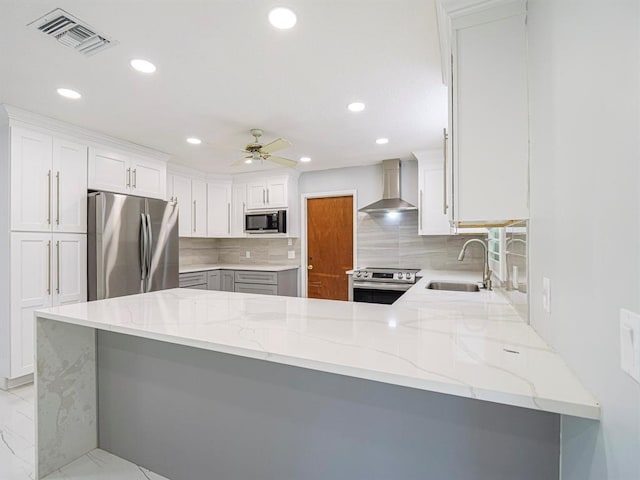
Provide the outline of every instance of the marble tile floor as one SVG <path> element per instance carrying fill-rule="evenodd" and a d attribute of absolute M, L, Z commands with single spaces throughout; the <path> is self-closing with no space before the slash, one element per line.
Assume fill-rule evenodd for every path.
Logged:
<path fill-rule="evenodd" d="M 34 419 L 35 397 L 34 388 L 32 384 L 5 391 L 0 390 L 0 480 L 35 480 L 35 430 Z M 48 476 L 45 480 L 168 480 L 148 470 L 114 456 L 102 450 L 97 449 Z"/>

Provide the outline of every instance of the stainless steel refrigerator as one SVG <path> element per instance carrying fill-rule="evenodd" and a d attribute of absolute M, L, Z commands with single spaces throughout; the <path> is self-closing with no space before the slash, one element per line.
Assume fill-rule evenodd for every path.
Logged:
<path fill-rule="evenodd" d="M 178 213 L 177 203 L 173 202 L 105 192 L 99 192 L 88 195 L 88 300 L 97 300 L 178 287 L 179 280 Z"/>

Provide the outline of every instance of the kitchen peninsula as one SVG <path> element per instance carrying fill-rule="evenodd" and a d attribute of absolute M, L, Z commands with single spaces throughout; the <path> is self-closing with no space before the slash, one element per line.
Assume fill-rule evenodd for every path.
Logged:
<path fill-rule="evenodd" d="M 427 471 L 431 478 L 518 479 L 557 478 L 559 459 L 559 419 L 562 414 L 597 420 L 600 407 L 563 362 L 499 294 L 491 292 L 465 293 L 426 290 L 427 276 L 392 306 L 211 291 L 176 289 L 48 309 L 37 313 L 37 353 L 38 479 L 98 447 L 173 480 L 266 478 L 423 478 Z"/>

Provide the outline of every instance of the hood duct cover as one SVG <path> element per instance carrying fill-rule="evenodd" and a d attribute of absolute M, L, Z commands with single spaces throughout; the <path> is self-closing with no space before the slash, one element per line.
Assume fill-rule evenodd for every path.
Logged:
<path fill-rule="evenodd" d="M 363 207 L 358 211 L 368 213 L 377 213 L 393 211 L 414 211 L 418 208 L 400 198 L 400 159 L 394 159 L 392 160 L 384 160 L 382 163 L 383 192 L 382 199 Z"/>

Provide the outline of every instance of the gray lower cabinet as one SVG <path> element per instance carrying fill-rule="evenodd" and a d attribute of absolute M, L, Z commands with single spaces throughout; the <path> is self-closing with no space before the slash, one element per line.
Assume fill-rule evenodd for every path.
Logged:
<path fill-rule="evenodd" d="M 220 290 L 223 291 L 231 292 L 235 291 L 235 280 L 234 271 L 226 270 L 221 271 L 221 279 Z"/>
<path fill-rule="evenodd" d="M 271 295 L 290 296 L 298 296 L 297 285 L 297 269 L 276 272 L 254 271 L 235 271 L 235 291 L 242 293 L 251 293 Z"/>
<path fill-rule="evenodd" d="M 207 284 L 208 290 L 221 290 L 221 272 L 218 270 L 214 271 L 209 271 L 208 274 L 208 279 Z"/>
<path fill-rule="evenodd" d="M 207 279 L 207 272 L 191 272 L 189 273 L 183 273 L 179 275 L 179 288 L 185 288 L 208 290 Z"/>

